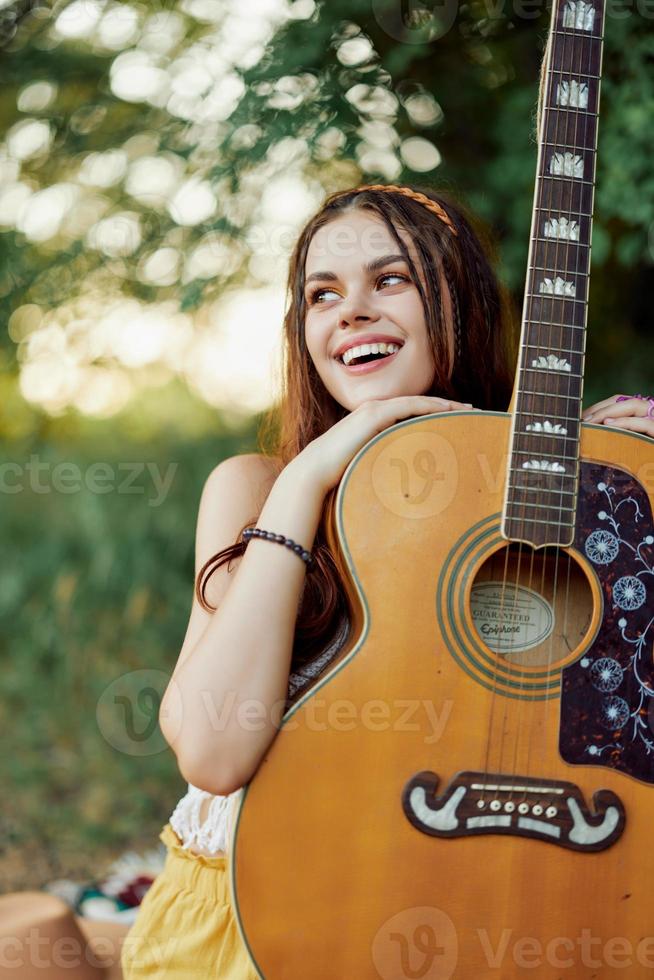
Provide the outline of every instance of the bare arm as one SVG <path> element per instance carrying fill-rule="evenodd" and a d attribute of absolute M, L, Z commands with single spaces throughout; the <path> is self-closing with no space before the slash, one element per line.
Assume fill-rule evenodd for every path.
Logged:
<path fill-rule="evenodd" d="M 217 610 L 211 615 L 201 608 L 195 598 L 186 638 L 173 675 L 162 700 L 159 716 L 161 730 L 175 753 L 182 773 L 189 782 L 216 795 L 227 795 L 250 780 L 276 734 L 286 700 L 296 622 L 306 569 L 301 559 L 289 549 L 267 541 L 252 539 L 236 570 L 230 576 L 224 566 L 213 575 L 214 589 L 208 597 Z M 312 548 L 326 493 L 339 482 L 352 456 L 374 435 L 403 417 L 472 407 L 430 396 L 402 396 L 363 403 L 310 443 L 273 479 L 263 479 L 263 458 L 252 455 L 228 459 L 215 468 L 206 482 L 200 505 L 196 541 L 196 572 L 212 554 L 234 542 L 242 525 L 259 512 L 261 491 L 269 491 L 256 523 L 264 529 L 290 537 L 308 550 Z"/>
<path fill-rule="evenodd" d="M 223 565 L 209 581 L 217 580 L 213 590 L 207 589 L 209 601 L 218 608 L 212 615 L 201 608 L 194 597 L 191 620 L 177 665 L 163 698 L 159 715 L 161 729 L 176 755 L 181 772 L 190 783 L 215 794 L 227 794 L 248 782 L 277 732 L 287 693 L 296 617 L 306 573 L 304 562 L 289 549 L 273 543 L 252 539 L 230 575 Z M 242 525 L 259 511 L 261 494 L 269 488 L 255 457 L 232 457 L 215 468 L 205 485 L 200 505 L 196 541 L 196 573 L 212 553 L 234 542 Z M 293 539 L 309 550 L 313 545 L 325 491 L 291 462 L 274 480 L 256 524 Z"/>

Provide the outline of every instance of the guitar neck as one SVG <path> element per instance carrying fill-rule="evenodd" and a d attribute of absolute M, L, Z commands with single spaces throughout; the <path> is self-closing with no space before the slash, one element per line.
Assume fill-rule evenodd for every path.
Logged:
<path fill-rule="evenodd" d="M 539 148 L 519 358 L 514 395 L 508 478 L 502 528 L 504 537 L 538 546 L 546 544 L 569 545 L 573 541 L 579 468 L 579 446 L 592 232 L 605 0 L 554 0 L 547 50 L 543 94 L 538 136 Z"/>

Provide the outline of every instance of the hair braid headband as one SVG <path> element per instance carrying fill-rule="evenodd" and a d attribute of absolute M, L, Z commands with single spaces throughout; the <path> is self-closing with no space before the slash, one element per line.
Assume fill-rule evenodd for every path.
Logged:
<path fill-rule="evenodd" d="M 425 206 L 435 214 L 450 230 L 456 236 L 458 236 L 458 232 L 449 216 L 440 204 L 433 200 L 423 193 L 415 191 L 410 188 L 400 185 L 390 185 L 379 184 L 375 185 L 364 185 L 337 193 L 334 197 L 342 196 L 347 193 L 356 193 L 368 190 L 393 191 L 411 198 Z"/>

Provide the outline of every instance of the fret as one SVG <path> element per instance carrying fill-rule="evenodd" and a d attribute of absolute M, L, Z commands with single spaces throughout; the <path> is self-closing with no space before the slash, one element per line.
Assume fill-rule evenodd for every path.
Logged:
<path fill-rule="evenodd" d="M 541 273 L 545 276 L 550 277 L 555 277 L 563 275 L 561 274 L 570 275 L 576 275 L 583 286 L 590 278 L 588 273 L 574 273 L 569 271 L 553 269 L 535 264 L 530 267 L 535 272 Z"/>
<path fill-rule="evenodd" d="M 536 446 L 533 451 L 536 453 L 541 450 L 537 448 L 542 445 L 543 440 L 552 439 L 558 439 L 564 441 L 570 441 L 576 444 L 579 437 L 560 433 L 538 432 L 522 430 L 516 432 L 516 437 L 520 437 L 526 439 L 536 439 Z"/>
<path fill-rule="evenodd" d="M 552 66 L 549 71 L 554 75 L 564 75 L 569 76 L 575 80 L 587 81 L 589 79 L 598 80 L 602 77 L 595 73 L 586 72 L 585 68 L 574 67 L 565 69 Z M 576 108 L 574 105 L 569 108 Z"/>
<path fill-rule="evenodd" d="M 583 30 L 574 28 L 567 28 L 564 30 L 556 29 L 551 32 L 554 35 L 569 39 L 571 35 L 579 37 L 588 38 L 595 40 L 603 41 L 604 37 L 603 33 L 597 34 Z"/>
<path fill-rule="evenodd" d="M 597 119 L 597 111 L 590 109 L 583 109 L 575 105 L 567 106 L 562 106 L 556 103 L 551 103 L 548 99 L 548 104 L 544 106 L 544 111 L 566 111 L 574 115 L 578 114 L 590 118 Z"/>
<path fill-rule="evenodd" d="M 578 455 L 570 456 L 548 453 L 539 449 L 536 454 L 537 455 L 546 459 L 551 459 L 561 461 L 567 461 L 575 463 L 579 463 L 579 459 Z M 527 456 L 530 458 L 534 458 L 534 450 L 525 450 L 517 448 L 514 450 L 514 454 Z"/>
<path fill-rule="evenodd" d="M 532 241 L 539 243 L 544 243 L 561 242 L 568 246 L 572 246 L 585 248 L 589 248 L 588 243 L 580 240 L 568 238 L 557 238 L 553 236 L 544 237 L 540 236 L 532 236 Z"/>
<path fill-rule="evenodd" d="M 528 291 L 526 294 L 527 296 L 539 299 L 555 300 L 580 304 L 587 304 L 587 300 L 575 298 L 571 296 L 562 294 Z"/>
<path fill-rule="evenodd" d="M 564 354 L 580 354 L 582 352 L 575 348 L 556 347 L 555 352 L 552 345 L 547 345 L 547 351 L 552 352 Z M 526 352 L 529 347 L 539 354 L 542 354 L 546 345 L 533 343 L 529 342 L 525 343 L 520 343 L 520 348 Z"/>
<path fill-rule="evenodd" d="M 554 477 L 563 480 L 577 480 L 577 466 L 574 472 L 560 471 L 523 469 L 523 467 L 516 467 L 511 465 L 508 470 L 517 475 L 534 474 L 539 477 L 545 476 L 549 478 Z M 541 494 L 557 494 L 565 492 L 562 489 L 545 486 L 540 486 L 534 485 L 532 489 Z M 571 494 L 576 491 L 566 491 Z"/>
<path fill-rule="evenodd" d="M 572 330 L 585 331 L 585 326 L 581 325 L 576 325 L 568 323 L 560 323 L 553 321 L 545 321 L 537 320 L 533 318 L 529 318 L 527 322 L 531 325 L 539 327 L 567 328 Z M 544 297 L 539 296 L 536 298 L 540 299 Z"/>
<path fill-rule="evenodd" d="M 548 206 L 537 205 L 533 208 L 536 212 L 553 217 L 564 216 L 569 216 L 580 219 L 587 218 L 592 218 L 593 214 L 591 210 L 587 212 L 569 207 L 563 206 L 559 203 L 555 202 L 551 202 Z"/>
<path fill-rule="evenodd" d="M 551 521 L 547 521 L 530 517 L 520 519 L 513 517 L 507 517 L 507 521 L 518 526 L 523 533 L 530 524 L 539 524 L 546 525 L 551 528 L 555 522 Z M 560 530 L 567 531 L 571 530 L 574 525 L 564 525 L 557 521 L 557 526 Z M 558 543 L 556 542 L 547 542 L 550 543 Z"/>
<path fill-rule="evenodd" d="M 507 507 L 529 508 L 536 509 L 558 511 L 567 511 L 572 513 L 576 513 L 577 508 L 572 506 L 545 504 L 537 502 L 521 501 L 507 500 Z"/>
<path fill-rule="evenodd" d="M 552 421 L 566 421 L 571 427 L 581 420 L 575 418 L 571 419 L 570 417 L 562 415 L 553 414 L 549 412 L 545 413 L 535 412 L 527 413 L 518 411 L 516 414 L 516 419 L 520 416 L 529 416 L 528 422 L 532 421 L 533 416 L 534 418 Z"/>
<path fill-rule="evenodd" d="M 545 152 L 557 152 L 566 151 L 581 154 L 579 155 L 587 154 L 594 158 L 596 154 L 596 147 L 579 146 L 576 141 L 563 140 L 559 138 L 555 140 L 547 139 L 543 141 L 543 148 Z M 551 122 L 561 110 L 553 108 L 549 108 L 545 111 L 556 114 L 547 121 Z M 586 117 L 592 114 L 575 109 L 574 112 Z M 587 132 L 587 129 L 577 131 L 578 136 L 582 132 Z M 574 118 L 568 121 L 574 123 Z M 593 136 L 595 140 L 595 132 Z"/>
<path fill-rule="evenodd" d="M 534 486 L 523 486 L 509 483 L 509 490 L 517 490 L 522 491 L 537 492 L 541 494 L 548 494 L 546 493 L 558 494 L 566 496 L 577 496 L 577 490 L 553 489 Z M 522 475 L 528 472 L 521 469 L 516 471 Z M 557 476 L 567 475 L 568 476 L 575 476 L 572 474 L 557 474 Z"/>
<path fill-rule="evenodd" d="M 543 181 L 547 180 L 552 182 L 578 185 L 585 185 L 589 188 L 594 188 L 595 184 L 595 180 L 587 180 L 583 178 L 576 177 L 572 177 L 565 175 L 557 174 L 553 174 L 548 171 L 547 173 L 540 173 L 536 176 L 538 181 Z"/>
<path fill-rule="evenodd" d="M 540 397 L 545 398 L 552 398 L 572 400 L 579 400 L 580 395 L 572 393 L 547 392 L 534 391 L 519 387 L 519 395 Z M 557 375 L 557 377 L 568 377 L 568 371 L 565 374 Z M 527 368 L 522 370 L 534 371 L 538 369 Z"/>

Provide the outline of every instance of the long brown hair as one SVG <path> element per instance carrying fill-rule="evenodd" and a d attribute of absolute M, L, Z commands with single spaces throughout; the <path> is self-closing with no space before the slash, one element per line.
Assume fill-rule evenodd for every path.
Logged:
<path fill-rule="evenodd" d="M 506 411 L 512 392 L 515 352 L 509 302 L 490 265 L 491 249 L 462 207 L 446 197 L 415 185 L 403 185 L 417 194 L 424 194 L 444 208 L 456 229 L 456 235 L 424 204 L 400 192 L 385 190 L 344 191 L 330 196 L 301 232 L 290 259 L 287 287 L 287 311 L 284 318 L 282 389 L 280 400 L 264 418 L 258 437 L 259 451 L 284 466 L 348 412 L 328 393 L 309 355 L 305 340 L 305 263 L 309 245 L 316 231 L 337 217 L 355 210 L 367 210 L 383 219 L 408 264 L 421 297 L 436 373 L 429 394 L 471 403 L 479 409 Z M 312 550 L 317 563 L 315 569 L 307 574 L 296 622 L 291 669 L 296 669 L 321 651 L 347 612 L 345 592 L 325 535 L 329 493 L 325 500 Z M 214 611 L 205 598 L 206 583 L 215 569 L 244 553 L 247 544 L 240 540 L 210 558 L 199 572 L 194 586 L 199 603 L 208 611 Z M 421 262 L 427 288 L 426 295 L 406 245 L 395 229 L 399 226 L 410 234 Z M 439 269 L 447 284 L 454 321 L 449 330 L 443 313 Z M 256 515 L 243 526 L 256 524 Z"/>

